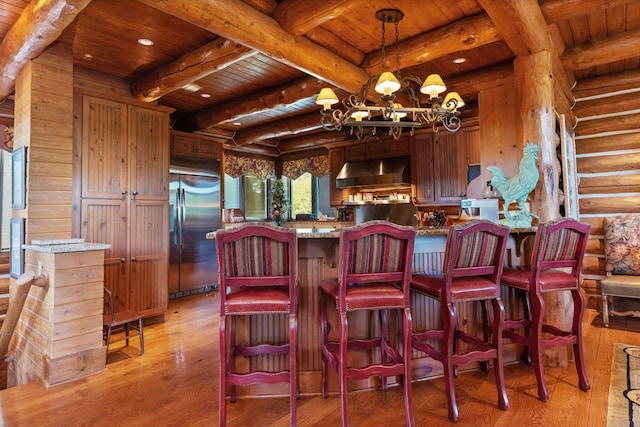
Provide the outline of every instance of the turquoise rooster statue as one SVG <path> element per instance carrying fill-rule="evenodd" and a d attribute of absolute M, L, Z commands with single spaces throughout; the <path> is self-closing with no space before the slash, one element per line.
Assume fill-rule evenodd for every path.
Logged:
<path fill-rule="evenodd" d="M 536 160 L 538 158 L 539 148 L 536 144 L 528 143 L 523 150 L 523 156 L 519 164 L 519 173 L 510 179 L 496 166 L 488 166 L 487 169 L 493 174 L 493 178 L 491 182 L 492 186 L 500 192 L 504 202 L 502 214 L 503 212 L 504 217 L 500 222 L 511 227 L 531 227 L 532 215 L 527 208 L 525 203 L 529 193 L 535 189 L 539 176 Z M 514 200 L 518 203 L 519 211 L 513 215 L 509 213 L 508 207 Z"/>

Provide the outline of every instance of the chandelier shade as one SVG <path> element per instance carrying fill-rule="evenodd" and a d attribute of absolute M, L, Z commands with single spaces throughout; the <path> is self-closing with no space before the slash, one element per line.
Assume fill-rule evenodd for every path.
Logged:
<path fill-rule="evenodd" d="M 409 75 L 402 76 L 399 69 L 398 24 L 404 15 L 401 11 L 393 9 L 382 9 L 376 13 L 376 18 L 382 22 L 382 73 L 370 77 L 357 94 L 351 94 L 341 102 L 343 109 L 333 107 L 340 102 L 332 88 L 322 88 L 316 99 L 316 104 L 321 105 L 321 124 L 325 130 L 339 131 L 346 127 L 359 139 L 369 134 L 375 135 L 384 130 L 395 139 L 400 138 L 404 129 L 409 129 L 412 136 L 416 129 L 431 127 L 438 132 L 440 125 L 450 132 L 455 132 L 461 127 L 460 110 L 465 104 L 457 92 L 447 93 L 444 97 L 440 95 L 448 89 L 439 74 L 431 74 L 423 81 L 417 77 Z M 385 70 L 385 23 L 395 24 L 395 44 L 397 69 L 395 73 Z M 368 93 L 372 89 L 381 96 L 376 104 L 367 104 L 372 94 Z M 419 94 L 427 95 L 424 105 L 420 103 Z M 397 97 L 408 103 L 406 107 L 396 101 Z"/>

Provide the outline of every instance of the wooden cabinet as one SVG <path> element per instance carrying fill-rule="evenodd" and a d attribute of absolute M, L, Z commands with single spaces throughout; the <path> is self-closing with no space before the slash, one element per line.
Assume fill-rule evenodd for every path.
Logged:
<path fill-rule="evenodd" d="M 402 138 L 398 140 L 391 139 L 358 143 L 344 147 L 344 161 L 355 161 L 371 159 L 377 159 L 387 157 L 396 157 L 410 154 L 409 143 L 409 138 Z"/>
<path fill-rule="evenodd" d="M 411 164 L 412 178 L 412 194 L 415 204 L 420 205 L 435 203 L 434 173 L 433 135 L 431 133 L 413 137 L 411 143 L 412 160 Z"/>
<path fill-rule="evenodd" d="M 447 205 L 457 205 L 461 199 L 466 198 L 467 184 L 467 173 L 468 165 L 480 163 L 479 144 L 479 129 L 474 127 L 460 129 L 457 133 L 441 132 L 416 136 L 412 138 L 412 172 L 414 187 L 413 194 L 418 205 L 430 204 Z"/>
<path fill-rule="evenodd" d="M 329 158 L 330 176 L 330 206 L 341 206 L 343 202 L 343 190 L 336 188 L 336 178 L 341 169 L 344 164 L 345 155 L 345 151 L 343 147 L 330 149 L 328 154 Z"/>
<path fill-rule="evenodd" d="M 163 315 L 167 306 L 168 237 L 169 123 L 168 113 L 84 95 L 82 109 L 82 188 L 80 232 L 85 241 L 111 244 L 111 249 L 105 251 L 105 286 L 113 292 L 118 310 L 131 308 L 140 311 L 147 317 Z"/>
<path fill-rule="evenodd" d="M 171 134 L 171 146 L 170 144 L 171 155 L 196 157 L 220 160 L 222 155 L 222 147 L 219 142 L 210 140 L 205 137 L 197 135 L 172 131 Z"/>

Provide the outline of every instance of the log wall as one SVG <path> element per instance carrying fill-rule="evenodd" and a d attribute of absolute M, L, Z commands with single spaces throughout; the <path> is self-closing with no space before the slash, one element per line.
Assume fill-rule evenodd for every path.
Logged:
<path fill-rule="evenodd" d="M 605 268 L 603 238 L 603 217 L 620 214 L 640 212 L 640 113 L 637 99 L 640 91 L 637 87 L 633 89 L 618 87 L 614 84 L 605 84 L 591 85 L 587 82 L 580 82 L 575 89 L 576 104 L 574 108 L 578 121 L 575 131 L 576 139 L 576 162 L 578 177 L 579 212 L 581 221 L 591 223 L 591 236 L 583 269 L 585 280 L 583 287 L 589 295 L 600 295 L 599 281 L 605 274 Z M 590 305 L 599 305 L 600 298 L 590 300 Z"/>

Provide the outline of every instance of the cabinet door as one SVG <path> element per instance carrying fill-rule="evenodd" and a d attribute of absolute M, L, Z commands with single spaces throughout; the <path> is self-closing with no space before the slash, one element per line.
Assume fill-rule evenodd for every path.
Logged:
<path fill-rule="evenodd" d="M 130 308 L 142 312 L 145 317 L 160 315 L 166 311 L 168 294 L 168 222 L 168 201 L 160 202 L 140 199 L 131 201 L 130 210 L 130 300 Z"/>
<path fill-rule="evenodd" d="M 435 190 L 436 200 L 440 203 L 456 203 L 462 198 L 466 188 L 466 179 L 464 189 L 460 180 L 462 174 L 460 168 L 458 140 L 455 134 L 442 132 L 435 135 L 434 146 L 435 174 Z"/>
<path fill-rule="evenodd" d="M 411 142 L 412 146 L 412 166 L 413 196 L 416 204 L 421 205 L 435 203 L 434 170 L 433 145 L 432 134 L 427 134 L 414 137 Z"/>
<path fill-rule="evenodd" d="M 131 197 L 140 200 L 168 200 L 169 142 L 169 119 L 167 113 L 136 107 L 131 107 L 131 116 L 130 131 L 131 139 L 130 162 L 131 166 L 130 171 L 130 187 Z"/>
<path fill-rule="evenodd" d="M 83 199 L 81 206 L 81 236 L 86 242 L 110 244 L 112 248 L 105 250 L 104 266 L 104 286 L 112 292 L 116 310 L 125 310 L 129 308 L 129 270 L 128 247 L 128 223 L 127 200 L 87 199 Z"/>
<path fill-rule="evenodd" d="M 171 137 L 171 154 L 180 155 L 185 155 L 190 156 L 194 155 L 194 138 L 186 137 L 181 135 L 177 135 L 173 134 Z"/>
<path fill-rule="evenodd" d="M 331 206 L 340 206 L 343 202 L 343 190 L 336 188 L 336 178 L 341 169 L 344 164 L 344 147 L 329 150 L 330 179 L 330 202 Z"/>
<path fill-rule="evenodd" d="M 107 198 L 112 199 L 123 198 L 128 192 L 128 134 L 127 105 L 120 103 L 87 96 L 83 96 L 82 115 L 82 198 Z"/>
<path fill-rule="evenodd" d="M 220 160 L 221 156 L 222 149 L 220 143 L 212 141 L 202 140 L 195 140 L 194 143 L 194 150 L 195 154 L 199 157 L 211 159 L 215 159 Z"/>

